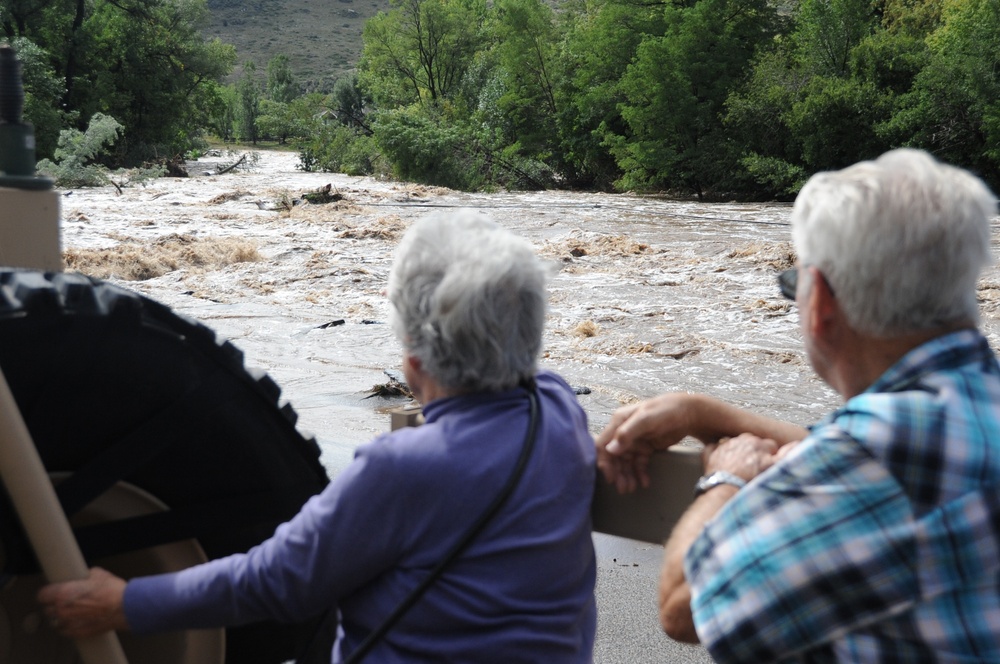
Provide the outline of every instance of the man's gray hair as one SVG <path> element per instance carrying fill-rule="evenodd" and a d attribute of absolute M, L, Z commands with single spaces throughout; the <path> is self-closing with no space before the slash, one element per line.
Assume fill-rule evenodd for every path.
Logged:
<path fill-rule="evenodd" d="M 493 391 L 511 388 L 535 374 L 546 314 L 546 270 L 527 242 L 476 212 L 462 211 L 430 216 L 415 222 L 402 238 L 390 275 L 388 291 L 393 329 L 409 353 L 420 360 L 424 369 L 442 386 L 455 392 Z"/>
<path fill-rule="evenodd" d="M 940 162 L 921 150 L 901 149 L 886 153 L 874 161 L 861 162 L 839 171 L 819 173 L 812 177 L 798 194 L 791 218 L 793 239 L 800 266 L 814 265 L 824 274 L 850 324 L 858 331 L 878 337 L 889 337 L 964 321 L 979 322 L 976 285 L 982 269 L 991 262 L 989 221 L 997 212 L 997 199 L 982 181 L 968 172 Z"/>

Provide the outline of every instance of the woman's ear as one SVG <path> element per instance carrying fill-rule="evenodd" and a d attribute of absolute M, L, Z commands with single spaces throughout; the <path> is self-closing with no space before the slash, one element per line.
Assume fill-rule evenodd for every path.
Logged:
<path fill-rule="evenodd" d="M 408 371 L 422 372 L 422 364 L 419 358 L 408 353 L 404 353 L 404 363 Z"/>

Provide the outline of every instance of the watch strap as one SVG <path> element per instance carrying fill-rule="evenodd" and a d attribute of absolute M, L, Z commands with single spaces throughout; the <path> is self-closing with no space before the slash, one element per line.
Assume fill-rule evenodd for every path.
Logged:
<path fill-rule="evenodd" d="M 699 496 L 712 488 L 725 484 L 737 487 L 737 489 L 743 488 L 748 483 L 744 479 L 732 473 L 725 471 L 716 471 L 708 475 L 702 476 L 697 482 L 695 486 L 694 493 L 695 497 Z"/>

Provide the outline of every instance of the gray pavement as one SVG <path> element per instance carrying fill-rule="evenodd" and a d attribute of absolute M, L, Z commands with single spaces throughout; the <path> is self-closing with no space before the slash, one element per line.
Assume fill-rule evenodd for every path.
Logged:
<path fill-rule="evenodd" d="M 709 664 L 713 661 L 704 648 L 680 643 L 668 638 L 659 627 L 656 604 L 656 588 L 663 552 L 663 547 L 595 533 L 594 538 L 598 564 L 597 594 L 598 624 L 594 655 L 594 664 Z"/>

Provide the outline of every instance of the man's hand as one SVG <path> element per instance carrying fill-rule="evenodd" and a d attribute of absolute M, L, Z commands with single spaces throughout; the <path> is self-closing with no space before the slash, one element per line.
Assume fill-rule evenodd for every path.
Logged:
<path fill-rule="evenodd" d="M 704 474 L 708 475 L 717 471 L 726 471 L 740 477 L 748 482 L 769 468 L 795 444 L 790 444 L 780 447 L 774 440 L 749 434 L 741 435 L 721 441 L 717 444 L 707 445 L 703 453 Z"/>
<path fill-rule="evenodd" d="M 37 597 L 54 629 L 65 636 L 75 639 L 91 637 L 112 630 L 128 629 L 123 607 L 123 598 L 126 581 L 100 568 L 93 568 L 86 579 L 47 585 L 40 590 Z"/>
<path fill-rule="evenodd" d="M 691 433 L 693 413 L 692 395 L 681 393 L 666 394 L 618 409 L 607 426 L 596 439 L 597 455 L 597 465 L 608 482 L 614 483 L 619 493 L 628 493 L 649 485 L 648 467 L 650 456 L 656 451 L 666 449 Z"/>
<path fill-rule="evenodd" d="M 596 440 L 598 466 L 607 481 L 615 484 L 619 493 L 628 493 L 649 485 L 648 465 L 652 454 L 678 443 L 686 436 L 691 436 L 710 446 L 723 438 L 749 432 L 763 439 L 768 439 L 780 446 L 802 439 L 808 432 L 802 427 L 749 412 L 704 395 L 685 393 L 668 393 L 617 410 L 609 423 Z"/>

